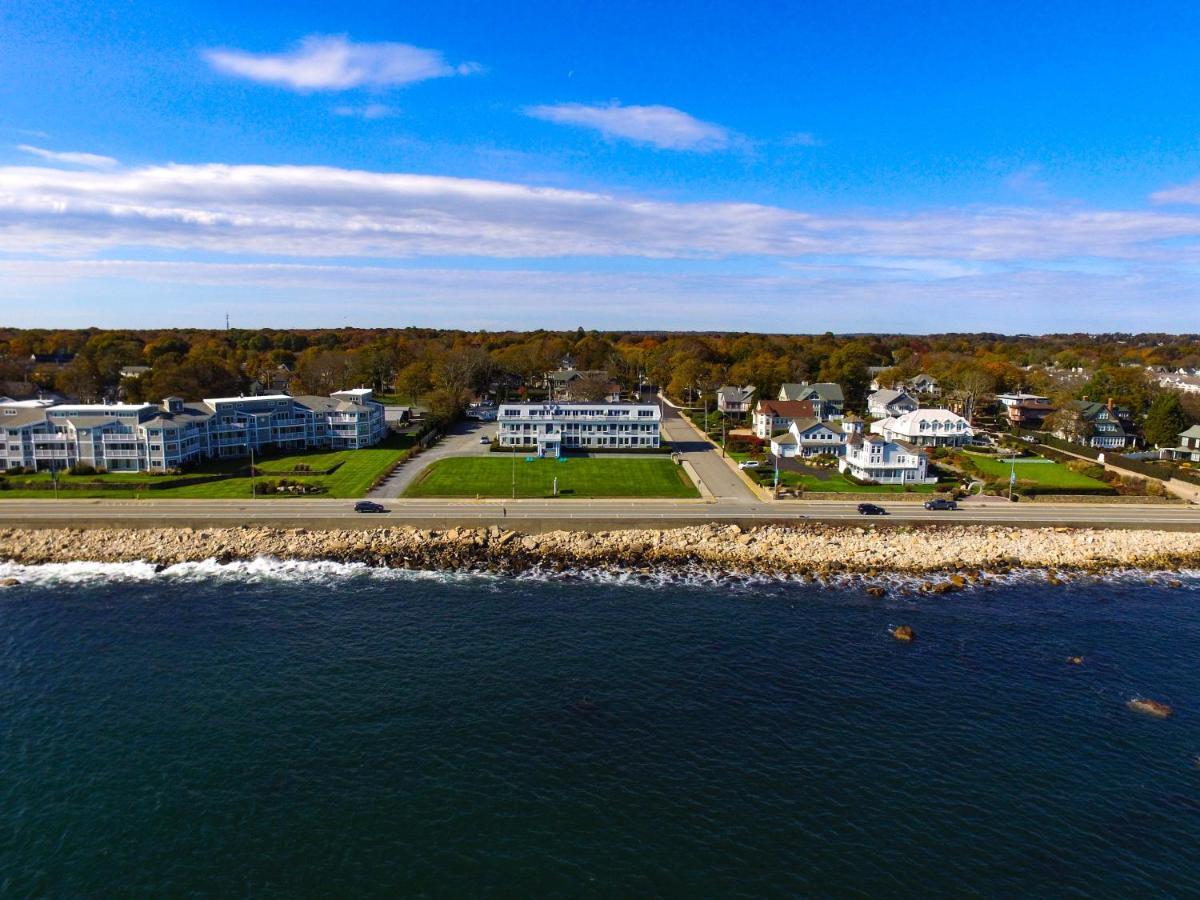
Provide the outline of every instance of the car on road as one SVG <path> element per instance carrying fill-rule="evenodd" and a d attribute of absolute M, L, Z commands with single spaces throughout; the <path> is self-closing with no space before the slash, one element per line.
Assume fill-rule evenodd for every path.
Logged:
<path fill-rule="evenodd" d="M 943 498 L 934 498 L 924 502 L 924 508 L 927 510 L 957 510 L 957 501 Z"/>
<path fill-rule="evenodd" d="M 739 468 L 742 469 L 758 468 L 761 464 L 758 460 L 747 460 L 739 463 Z"/>
<path fill-rule="evenodd" d="M 358 513 L 386 513 L 388 510 L 380 504 L 372 501 L 359 501 L 355 503 L 354 511 Z"/>
<path fill-rule="evenodd" d="M 872 503 L 860 503 L 857 508 L 859 515 L 887 515 L 887 511 L 882 507 Z"/>
<path fill-rule="evenodd" d="M 479 444 L 491 444 L 491 439 L 484 435 L 479 438 Z"/>

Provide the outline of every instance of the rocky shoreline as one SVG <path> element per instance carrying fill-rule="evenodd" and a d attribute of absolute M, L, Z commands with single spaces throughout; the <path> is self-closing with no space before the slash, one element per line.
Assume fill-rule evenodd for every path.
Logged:
<path fill-rule="evenodd" d="M 146 562 L 162 566 L 213 559 L 223 563 L 264 557 L 308 561 L 354 562 L 383 567 L 430 570 L 478 570 L 513 574 L 533 570 L 703 570 L 719 575 L 945 574 L 956 587 L 992 573 L 1023 569 L 1087 572 L 1129 568 L 1164 570 L 1200 567 L 1200 536 L 1184 532 L 974 526 L 906 527 L 854 527 L 811 524 L 788 527 L 770 526 L 747 529 L 734 525 L 708 525 L 666 530 L 639 529 L 590 533 L 564 531 L 530 534 L 498 528 L 421 529 L 410 527 L 334 530 L 239 528 L 67 529 L 0 529 L 0 560 L 23 564 L 82 562 Z"/>

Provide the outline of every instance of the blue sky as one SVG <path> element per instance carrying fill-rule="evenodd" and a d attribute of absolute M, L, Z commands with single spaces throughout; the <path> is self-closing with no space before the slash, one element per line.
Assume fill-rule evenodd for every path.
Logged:
<path fill-rule="evenodd" d="M 0 5 L 0 323 L 33 326 L 218 325 L 227 309 L 237 325 L 430 325 L 476 327 L 714 328 L 793 331 L 1068 330 L 1200 330 L 1200 8 L 1193 4 L 743 3 L 185 3 L 8 1 Z"/>

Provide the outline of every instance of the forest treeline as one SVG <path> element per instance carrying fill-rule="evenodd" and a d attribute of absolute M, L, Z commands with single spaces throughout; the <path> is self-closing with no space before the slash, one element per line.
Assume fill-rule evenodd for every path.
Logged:
<path fill-rule="evenodd" d="M 772 396 L 783 382 L 832 381 L 842 385 L 850 408 L 860 408 L 869 388 L 869 367 L 891 366 L 898 378 L 926 372 L 938 378 L 945 388 L 975 395 L 1017 390 L 1115 401 L 1143 413 L 1161 390 L 1150 375 L 1150 367 L 1200 368 L 1200 336 L 1159 334 L 1067 334 L 1036 336 L 988 334 L 876 335 L 630 332 L 610 331 L 478 331 L 346 328 L 342 329 L 139 330 L 135 329 L 38 330 L 0 329 L 0 381 L 27 381 L 84 401 L 120 396 L 133 402 L 178 395 L 190 398 L 235 394 L 269 382 L 281 365 L 291 372 L 293 390 L 321 394 L 348 386 L 365 386 L 418 401 L 449 413 L 498 380 L 514 392 L 570 359 L 576 368 L 606 370 L 612 379 L 630 388 L 640 380 L 663 386 L 672 397 L 694 396 L 728 383 L 757 385 L 760 396 Z M 151 366 L 141 377 L 121 379 L 122 368 Z M 1195 395 L 1183 398 L 1193 417 L 1200 417 Z"/>

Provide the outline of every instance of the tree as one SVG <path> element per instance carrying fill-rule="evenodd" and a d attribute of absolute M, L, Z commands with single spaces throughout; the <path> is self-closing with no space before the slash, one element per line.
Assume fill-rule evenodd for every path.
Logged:
<path fill-rule="evenodd" d="M 1067 403 L 1045 419 L 1044 428 L 1053 434 L 1061 435 L 1064 439 L 1078 443 L 1084 443 L 1095 433 L 1091 422 L 1084 418 L 1079 409 L 1071 403 Z"/>
<path fill-rule="evenodd" d="M 1178 435 L 1192 425 L 1191 420 L 1177 392 L 1163 392 L 1152 402 L 1143 424 L 1143 432 L 1148 442 L 1159 447 L 1177 445 Z"/>
<path fill-rule="evenodd" d="M 585 374 L 573 381 L 569 387 L 570 394 L 573 400 L 591 402 L 602 402 L 609 396 L 612 381 L 605 373 L 599 372 Z"/>
<path fill-rule="evenodd" d="M 987 370 L 974 366 L 970 366 L 959 371 L 953 378 L 954 392 L 963 400 L 965 416 L 968 422 L 972 422 L 974 413 L 980 401 L 995 390 L 995 378 Z"/>

